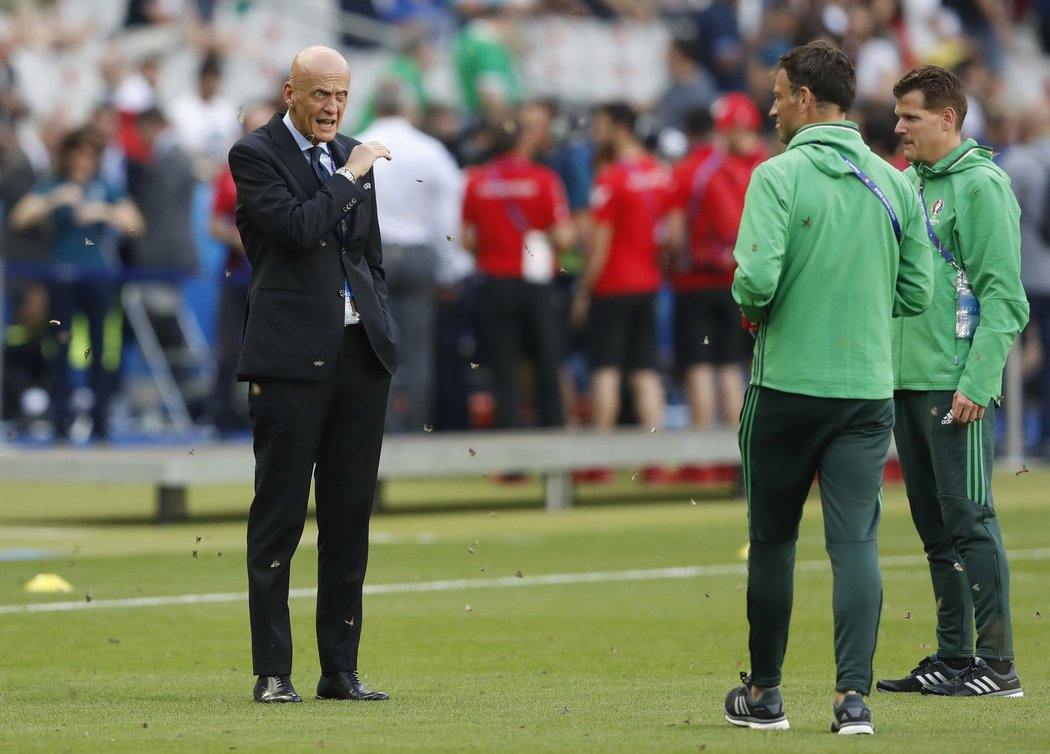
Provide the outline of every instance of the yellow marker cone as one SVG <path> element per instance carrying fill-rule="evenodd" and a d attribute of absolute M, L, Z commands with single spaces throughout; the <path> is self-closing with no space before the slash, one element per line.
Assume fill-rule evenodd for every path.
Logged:
<path fill-rule="evenodd" d="M 737 553 L 739 560 L 747 560 L 749 555 L 749 544 L 745 544 Z"/>
<path fill-rule="evenodd" d="M 60 576 L 52 573 L 38 574 L 25 584 L 24 588 L 27 592 L 38 593 L 45 593 L 72 592 L 73 588 L 71 584 Z"/>

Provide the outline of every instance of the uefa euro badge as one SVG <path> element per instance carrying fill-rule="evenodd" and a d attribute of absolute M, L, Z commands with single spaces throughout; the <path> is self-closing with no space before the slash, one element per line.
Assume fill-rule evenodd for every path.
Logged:
<path fill-rule="evenodd" d="M 938 199 L 931 205 L 930 220 L 931 224 L 937 224 L 939 221 L 939 215 L 944 208 L 945 204 L 943 199 Z"/>

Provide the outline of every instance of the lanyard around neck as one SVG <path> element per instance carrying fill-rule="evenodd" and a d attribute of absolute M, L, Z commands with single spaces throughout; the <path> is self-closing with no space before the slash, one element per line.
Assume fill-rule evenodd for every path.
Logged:
<path fill-rule="evenodd" d="M 839 153 L 839 155 L 854 174 L 880 201 L 886 210 L 890 218 L 896 239 L 899 245 L 902 239 L 902 232 L 900 224 L 895 212 L 882 190 L 867 176 L 861 171 L 859 167 L 850 160 L 843 154 Z"/>
<path fill-rule="evenodd" d="M 924 198 L 923 192 L 925 179 L 923 178 L 920 182 L 919 192 L 920 204 L 923 217 L 929 238 L 946 262 L 958 270 L 962 269 L 949 249 L 943 245 L 936 233 L 932 225 Z"/>

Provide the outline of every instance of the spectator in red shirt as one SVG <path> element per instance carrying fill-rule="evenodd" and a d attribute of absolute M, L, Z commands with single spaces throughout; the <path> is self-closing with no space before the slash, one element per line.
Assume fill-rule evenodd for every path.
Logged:
<path fill-rule="evenodd" d="M 728 93 L 714 103 L 710 116 L 692 116 L 692 137 L 701 136 L 713 119 L 715 134 L 713 140 L 699 139 L 690 153 L 675 166 L 673 208 L 670 222 L 672 287 L 675 293 L 675 346 L 677 367 L 681 370 L 693 425 L 701 429 L 711 425 L 717 412 L 724 426 L 736 427 L 743 398 L 744 369 L 750 350 L 749 338 L 739 329 L 739 311 L 730 293 L 735 265 L 732 256 L 751 172 L 767 155 L 758 130 L 762 122 L 757 107 L 744 93 Z M 682 476 L 693 478 L 689 472 L 696 472 L 698 479 L 705 478 L 698 470 L 686 468 Z"/>
<path fill-rule="evenodd" d="M 495 426 L 503 429 L 521 424 L 518 385 L 520 359 L 528 351 L 534 367 L 537 423 L 542 426 L 563 426 L 564 413 L 560 394 L 558 372 L 562 349 L 562 329 L 554 306 L 552 281 L 557 267 L 557 252 L 572 245 L 573 237 L 570 214 L 562 183 L 555 172 L 528 159 L 517 121 L 504 121 L 490 128 L 494 158 L 468 171 L 464 200 L 462 246 L 476 256 L 478 269 L 484 277 L 477 295 L 481 362 L 491 370 L 495 400 Z"/>
<path fill-rule="evenodd" d="M 634 134 L 636 115 L 630 106 L 615 102 L 595 109 L 591 120 L 598 156 L 605 164 L 596 177 L 591 200 L 593 223 L 587 257 L 573 302 L 573 317 L 578 325 L 586 320 L 588 360 L 591 371 L 591 420 L 596 428 L 611 429 L 619 418 L 622 375 L 627 374 L 637 418 L 644 427 L 662 427 L 665 397 L 657 366 L 655 302 L 661 279 L 657 234 L 669 204 L 670 173 L 647 152 Z"/>

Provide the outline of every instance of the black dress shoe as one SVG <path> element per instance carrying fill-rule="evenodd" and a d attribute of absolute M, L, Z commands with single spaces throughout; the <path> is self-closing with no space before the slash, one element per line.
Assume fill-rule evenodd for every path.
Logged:
<path fill-rule="evenodd" d="M 277 676 L 259 676 L 253 691 L 254 700 L 259 703 L 301 703 L 302 699 L 296 692 L 288 675 L 279 675 Z"/>
<path fill-rule="evenodd" d="M 316 696 L 317 700 L 331 699 L 369 701 L 380 701 L 389 699 L 388 694 L 380 691 L 372 691 L 363 686 L 356 670 L 352 671 L 340 671 L 331 675 L 322 675 L 318 683 Z"/>

